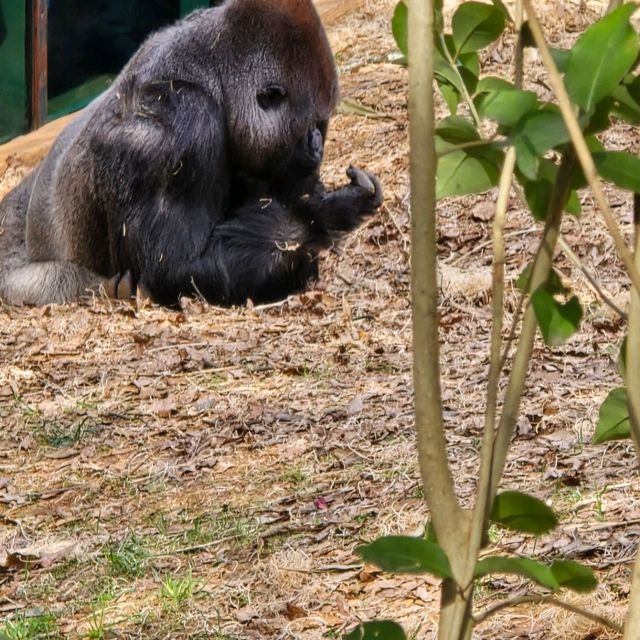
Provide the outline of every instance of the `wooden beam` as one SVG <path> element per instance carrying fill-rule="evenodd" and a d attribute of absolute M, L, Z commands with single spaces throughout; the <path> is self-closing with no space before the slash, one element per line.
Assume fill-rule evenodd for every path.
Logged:
<path fill-rule="evenodd" d="M 330 25 L 346 14 L 362 6 L 364 0 L 313 0 L 316 8 L 325 25 Z"/>
<path fill-rule="evenodd" d="M 12 161 L 28 167 L 37 164 L 47 152 L 56 138 L 65 126 L 71 122 L 78 114 L 74 113 L 58 119 L 45 125 L 39 129 L 30 133 L 16 138 L 5 144 L 0 146 L 0 178 Z"/>
<path fill-rule="evenodd" d="M 31 0 L 31 20 L 32 28 L 30 42 L 30 125 L 33 130 L 40 127 L 46 122 L 48 109 L 48 62 L 47 33 L 48 11 L 48 0 Z"/>

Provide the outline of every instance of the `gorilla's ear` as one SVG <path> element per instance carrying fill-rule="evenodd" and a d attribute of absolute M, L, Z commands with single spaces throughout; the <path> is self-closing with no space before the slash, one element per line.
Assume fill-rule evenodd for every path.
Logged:
<path fill-rule="evenodd" d="M 185 100 L 191 101 L 190 96 L 194 94 L 204 94 L 199 86 L 188 82 L 176 80 L 156 80 L 148 82 L 131 84 L 128 94 L 128 109 L 140 117 L 155 120 L 163 124 L 172 124 L 180 106 L 185 106 Z"/>

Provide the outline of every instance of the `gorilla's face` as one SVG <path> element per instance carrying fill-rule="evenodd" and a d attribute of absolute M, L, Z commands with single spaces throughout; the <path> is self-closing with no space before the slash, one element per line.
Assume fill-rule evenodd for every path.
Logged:
<path fill-rule="evenodd" d="M 332 54 L 321 32 L 300 30 L 278 14 L 270 14 L 267 19 L 244 22 L 242 37 L 235 33 L 233 27 L 225 31 L 225 67 L 220 73 L 224 96 L 229 145 L 233 164 L 244 171 L 264 178 L 273 178 L 284 174 L 306 176 L 316 172 L 322 159 L 328 119 L 336 104 L 338 96 L 338 83 Z"/>
<path fill-rule="evenodd" d="M 280 174 L 295 174 L 302 177 L 317 172 L 323 157 L 325 136 L 329 117 L 334 105 L 334 96 L 313 96 L 313 88 L 307 80 L 300 77 L 289 80 L 275 74 L 240 87 L 234 82 L 227 92 L 226 107 L 232 162 L 246 171 L 265 177 L 274 177 Z"/>

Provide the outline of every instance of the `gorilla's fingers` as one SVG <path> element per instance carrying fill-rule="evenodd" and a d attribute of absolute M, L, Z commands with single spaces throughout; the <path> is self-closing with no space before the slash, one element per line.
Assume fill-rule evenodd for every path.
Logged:
<path fill-rule="evenodd" d="M 120 280 L 120 274 L 116 274 L 116 275 L 109 279 L 104 281 L 101 286 L 106 296 L 111 299 L 117 299 L 117 290 L 118 284 Z"/>
<path fill-rule="evenodd" d="M 379 181 L 376 176 L 369 172 L 357 168 L 353 166 L 349 166 L 347 170 L 347 175 L 351 180 L 351 184 L 364 189 L 371 194 L 371 200 L 369 204 L 374 210 L 382 204 L 383 198 L 383 192 Z"/>
<path fill-rule="evenodd" d="M 103 285 L 104 291 L 108 298 L 114 299 L 127 300 L 131 298 L 135 295 L 135 286 L 130 271 L 127 271 L 124 275 L 119 273 L 104 282 Z"/>
<path fill-rule="evenodd" d="M 128 300 L 135 296 L 135 285 L 130 271 L 127 271 L 120 279 L 117 286 L 117 299 L 123 299 Z"/>
<path fill-rule="evenodd" d="M 347 176 L 350 178 L 353 185 L 358 186 L 365 189 L 373 194 L 376 190 L 375 185 L 371 178 L 372 176 L 364 171 L 353 166 L 349 166 L 347 170 Z"/>
<path fill-rule="evenodd" d="M 374 196 L 371 204 L 374 208 L 378 208 L 382 204 L 383 200 L 383 191 L 380 182 L 376 176 L 366 171 L 366 174 L 371 182 L 374 188 L 373 192 Z"/>

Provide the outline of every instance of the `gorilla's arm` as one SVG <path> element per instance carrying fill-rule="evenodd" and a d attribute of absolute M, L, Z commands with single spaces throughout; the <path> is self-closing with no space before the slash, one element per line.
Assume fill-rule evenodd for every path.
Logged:
<path fill-rule="evenodd" d="M 156 302 L 175 305 L 180 295 L 199 294 L 210 302 L 224 305 L 243 304 L 248 298 L 257 303 L 274 301 L 301 290 L 318 275 L 317 257 L 320 251 L 330 248 L 346 233 L 354 229 L 382 203 L 382 192 L 377 178 L 351 166 L 347 171 L 352 183 L 333 192 L 315 194 L 301 198 L 290 206 L 273 199 L 265 199 L 245 205 L 229 213 L 225 220 L 215 226 L 205 251 L 196 259 L 178 263 L 156 263 L 152 272 L 141 274 L 139 281 Z"/>

